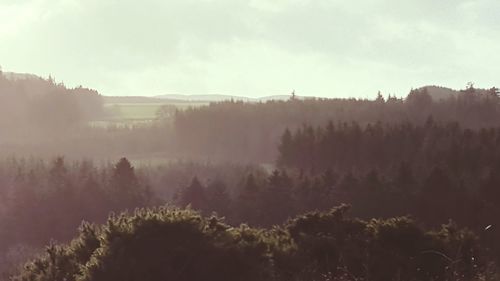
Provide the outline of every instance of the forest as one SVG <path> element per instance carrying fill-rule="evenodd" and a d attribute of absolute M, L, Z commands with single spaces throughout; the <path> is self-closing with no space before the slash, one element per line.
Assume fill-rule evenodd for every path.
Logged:
<path fill-rule="evenodd" d="M 303 99 L 293 96 L 287 101 L 246 102 L 232 100 L 183 109 L 150 123 L 118 127 L 95 127 L 91 122 L 106 114 L 99 92 L 81 87 L 71 89 L 49 78 L 12 80 L 0 75 L 0 144 L 0 280 L 28 281 L 195 280 L 400 281 L 491 281 L 500 279 L 500 218 L 500 99 L 497 89 L 477 89 L 471 84 L 447 97 L 437 97 L 435 86 L 412 90 L 405 99 L 378 94 L 375 99 Z M 162 162 L 136 161 L 152 156 L 162 156 Z"/>
<path fill-rule="evenodd" d="M 5 132 L 0 149 L 1 154 L 12 156 L 51 158 L 61 155 L 73 160 L 79 160 L 83 158 L 105 161 L 117 159 L 125 155 L 134 159 L 185 159 L 200 162 L 206 161 L 273 164 L 279 155 L 276 148 L 285 129 L 295 130 L 305 125 L 324 126 L 329 122 L 356 122 L 362 126 L 379 122 L 385 124 L 401 122 L 423 125 L 430 118 L 439 123 L 449 123 L 456 122 L 468 129 L 494 128 L 500 125 L 500 106 L 497 101 L 498 88 L 477 89 L 470 83 L 464 90 L 456 91 L 442 87 L 430 86 L 412 90 L 406 98 L 390 95 L 384 98 L 379 92 L 374 99 L 334 98 L 294 98 L 287 101 L 277 100 L 246 102 L 235 100 L 212 102 L 206 106 L 168 107 L 168 114 L 159 109 L 157 119 L 147 123 L 133 123 L 122 125 L 95 126 L 93 121 L 105 119 L 110 113 L 106 110 L 103 98 L 97 91 L 82 87 L 68 88 L 61 82 L 57 82 L 51 77 L 44 79 L 38 77 L 13 80 L 4 75 L 0 79 L 0 114 L 3 114 L 0 122 L 0 132 Z"/>

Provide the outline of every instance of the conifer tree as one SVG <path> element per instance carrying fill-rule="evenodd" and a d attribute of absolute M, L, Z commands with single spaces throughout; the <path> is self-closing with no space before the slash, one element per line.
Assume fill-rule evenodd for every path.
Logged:
<path fill-rule="evenodd" d="M 230 213 L 231 204 L 231 200 L 227 192 L 227 188 L 226 184 L 219 179 L 217 179 L 209 184 L 208 185 L 206 191 L 208 210 L 216 213 L 221 216 L 228 216 Z"/>
<path fill-rule="evenodd" d="M 114 203 L 117 210 L 118 211 L 131 208 L 135 208 L 146 205 L 149 199 L 147 189 L 139 183 L 133 167 L 127 158 L 121 158 L 114 167 L 112 172 L 110 185 L 111 191 L 111 199 Z"/>
<path fill-rule="evenodd" d="M 200 182 L 198 178 L 195 176 L 189 185 L 181 191 L 180 202 L 181 206 L 185 207 L 185 206 L 189 205 L 195 210 L 207 210 L 207 200 L 205 188 Z"/>

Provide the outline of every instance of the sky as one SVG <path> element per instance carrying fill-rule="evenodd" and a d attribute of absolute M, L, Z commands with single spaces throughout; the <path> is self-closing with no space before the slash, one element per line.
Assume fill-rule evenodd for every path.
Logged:
<path fill-rule="evenodd" d="M 405 96 L 411 89 L 427 85 L 438 85 L 459 89 L 473 81 L 477 87 L 489 88 L 500 84 L 500 0 L 465 1 L 461 0 L 350 0 L 58 0 L 0 0 L 0 64 L 4 71 L 32 73 L 45 77 L 49 75 L 71 87 L 81 85 L 95 89 L 106 95 L 215 94 L 225 94 L 255 97 L 288 94 L 294 90 L 300 96 L 345 97 L 374 98 L 379 90 L 385 95 Z"/>

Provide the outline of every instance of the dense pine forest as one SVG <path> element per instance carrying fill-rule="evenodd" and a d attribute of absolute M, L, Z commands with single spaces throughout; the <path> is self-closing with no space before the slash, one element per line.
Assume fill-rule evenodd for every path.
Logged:
<path fill-rule="evenodd" d="M 428 87 L 412 90 L 406 98 L 398 98 L 392 95 L 385 98 L 379 93 L 374 100 L 358 99 L 303 99 L 293 98 L 288 101 L 272 101 L 264 103 L 249 103 L 233 101 L 214 103 L 206 107 L 195 108 L 177 113 L 173 122 L 179 149 L 187 155 L 208 157 L 216 159 L 249 160 L 260 162 L 273 162 L 278 155 L 275 147 L 284 129 L 288 128 L 293 130 L 306 124 L 314 126 L 324 126 L 328 121 L 347 123 L 356 122 L 362 126 L 378 122 L 391 124 L 402 122 L 407 122 L 417 125 L 424 125 L 429 118 L 441 123 L 458 122 L 464 128 L 478 129 L 500 126 L 500 106 L 497 89 L 475 89 L 471 83 L 465 90 L 453 92 L 448 96 L 437 95 L 444 89 L 437 87 Z"/>
<path fill-rule="evenodd" d="M 459 91 L 432 86 L 412 90 L 406 98 L 388 95 L 385 99 L 380 93 L 373 99 L 356 99 L 292 98 L 288 101 L 274 100 L 263 102 L 224 101 L 211 103 L 207 106 L 193 106 L 176 110 L 166 106 L 168 114 L 160 109 L 152 122 L 122 125 L 95 126 L 94 121 L 104 119 L 109 115 L 102 97 L 97 91 L 81 87 L 68 88 L 61 82 L 57 82 L 52 78 L 45 79 L 34 77 L 12 80 L 6 75 L 0 75 L 0 114 L 3 114 L 0 129 L 3 135 L 0 151 L 3 155 L 32 156 L 50 158 L 59 155 L 75 160 L 87 158 L 103 161 L 120 158 L 125 155 L 138 159 L 160 158 L 167 159 L 186 159 L 196 161 L 206 161 L 273 164 L 279 155 L 276 148 L 285 129 L 295 130 L 305 125 L 324 126 L 331 120 L 334 124 L 355 122 L 362 126 L 379 122 L 385 124 L 407 122 L 416 125 L 424 125 L 429 119 L 445 124 L 456 122 L 466 129 L 494 128 L 500 125 L 500 104 L 498 98 L 498 89 L 477 89 L 471 84 Z"/>
<path fill-rule="evenodd" d="M 0 281 L 500 281 L 500 87 L 500 0 L 409 1 L 387 0 L 353 1 L 323 0 L 112 0 L 0 0 Z"/>
<path fill-rule="evenodd" d="M 82 125 L 103 113 L 101 96 L 94 90 L 85 88 L 81 86 L 74 88 L 68 88 L 61 82 L 57 82 L 51 77 L 44 79 L 34 76 L 15 78 L 10 79 L 0 71 L 0 132 L 11 137 L 25 137 L 27 138 L 63 132 L 68 129 L 77 127 Z"/>
<path fill-rule="evenodd" d="M 437 95 L 437 86 L 412 90 L 406 98 L 376 96 L 375 100 L 355 99 L 304 99 L 293 96 L 287 101 L 249 102 L 229 101 L 177 110 L 150 123 L 103 127 L 94 126 L 92 121 L 106 114 L 100 93 L 81 87 L 71 89 L 50 79 L 32 78 L 15 80 L 0 75 L 0 122 L 1 140 L 0 181 L 0 279 L 21 281 L 174 280 L 212 280 L 383 281 L 387 280 L 458 281 L 498 280 L 500 256 L 500 101 L 497 89 L 476 89 L 473 85 L 444 97 Z M 163 157 L 158 163 L 133 159 L 149 159 L 151 155 Z"/>

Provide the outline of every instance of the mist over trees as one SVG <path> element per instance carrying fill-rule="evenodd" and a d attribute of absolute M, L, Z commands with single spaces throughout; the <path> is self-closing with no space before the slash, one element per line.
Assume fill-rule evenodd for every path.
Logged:
<path fill-rule="evenodd" d="M 102 103 L 101 96 L 94 90 L 81 87 L 69 89 L 62 83 L 57 83 L 51 76 L 47 80 L 36 77 L 29 77 L 21 79 L 9 79 L 0 72 L 0 130 L 14 135 L 25 134 L 28 130 L 35 135 L 39 134 L 60 133 L 72 127 L 86 125 L 87 122 L 102 114 Z"/>
<path fill-rule="evenodd" d="M 454 234 L 458 226 L 467 226 L 471 231 L 469 235 L 478 245 L 473 255 L 475 260 L 484 259 L 483 268 L 491 261 L 499 259 L 497 220 L 499 213 L 498 204 L 493 201 L 499 197 L 490 192 L 495 192 L 495 172 L 480 180 L 476 186 L 466 186 L 450 177 L 450 172 L 437 167 L 426 173 L 417 174 L 411 165 L 403 163 L 393 171 L 384 174 L 374 170 L 366 173 L 328 169 L 323 172 L 314 174 L 295 170 L 276 170 L 269 173 L 258 168 L 203 165 L 185 163 L 171 164 L 161 169 L 157 167 L 142 167 L 136 171 L 124 157 L 112 165 L 99 167 L 87 162 L 66 163 L 61 157 L 46 164 L 41 161 L 30 161 L 36 168 L 22 160 L 17 160 L 4 164 L 3 182 L 7 182 L 11 172 L 12 195 L 2 194 L 6 199 L 4 213 L 0 218 L 3 253 L 11 253 L 3 256 L 5 271 L 12 265 L 12 252 L 25 257 L 30 257 L 51 240 L 68 241 L 74 234 L 82 219 L 100 223 L 104 222 L 108 213 L 125 209 L 131 211 L 137 207 L 161 205 L 166 202 L 181 207 L 187 206 L 209 216 L 214 212 L 225 217 L 225 221 L 233 225 L 244 223 L 254 227 L 270 227 L 285 223 L 294 216 L 316 210 L 327 212 L 333 207 L 345 203 L 353 204 L 348 217 L 359 217 L 368 221 L 372 218 L 384 218 L 391 224 L 399 221 L 391 218 L 410 214 L 418 220 L 414 227 L 425 229 L 438 228 L 450 219 L 454 221 L 443 229 Z M 324 274 L 337 274 L 332 265 L 321 270 L 312 264 L 309 273 L 302 273 L 304 277 L 319 270 Z M 62 254 L 60 246 L 54 246 L 52 255 Z M 440 259 L 430 260 L 424 255 L 421 259 L 435 265 Z M 327 254 L 343 254 L 320 247 Z M 390 239 L 407 239 L 395 234 Z M 377 264 L 375 268 L 391 265 Z M 337 272 L 343 272 L 343 263 Z M 352 267 L 344 273 L 353 272 Z M 313 249 L 306 248 L 304 254 Z M 233 177 L 238 174 L 239 180 Z M 493 227 L 485 230 L 488 225 Z"/>
<path fill-rule="evenodd" d="M 12 276 L 13 280 L 164 280 L 169 277 L 178 280 L 290 280 L 363 280 L 484 281 L 498 280 L 500 207 L 500 107 L 497 89 L 477 89 L 471 84 L 464 90 L 455 92 L 435 86 L 412 90 L 406 98 L 384 97 L 379 93 L 374 100 L 344 99 L 298 99 L 254 103 L 229 101 L 180 110 L 171 108 L 154 122 L 120 127 L 101 127 L 91 125 L 95 117 L 105 113 L 101 97 L 97 92 L 81 87 L 70 90 L 60 83 L 35 77 L 14 79 L 0 74 L 0 132 L 9 134 L 2 138 L 0 166 L 0 271 L 3 277 Z M 157 163 L 150 160 L 155 157 L 169 160 Z"/>
<path fill-rule="evenodd" d="M 18 155 L 27 157 L 32 156 L 51 158 L 61 154 L 73 159 L 87 158 L 96 158 L 100 160 L 114 159 L 126 154 L 148 154 L 165 152 L 169 142 L 164 138 L 168 133 L 164 132 L 165 126 L 156 124 L 152 125 L 117 127 L 101 127 L 92 125 L 92 122 L 105 117 L 107 113 L 104 107 L 103 98 L 97 91 L 80 86 L 75 88 L 68 88 L 62 83 L 57 82 L 51 77 L 43 79 L 33 75 L 25 75 L 0 72 L 0 144 L 0 153 L 7 156 Z"/>
<path fill-rule="evenodd" d="M 275 148 L 285 127 L 294 130 L 306 124 L 314 126 L 322 126 L 327 122 L 355 122 L 363 126 L 369 123 L 393 123 L 406 122 L 416 125 L 424 125 L 431 116 L 434 121 L 442 123 L 457 122 L 463 127 L 473 129 L 500 126 L 500 102 L 497 89 L 481 90 L 470 85 L 467 89 L 440 98 L 432 95 L 437 87 L 429 87 L 411 91 L 405 99 L 390 96 L 386 99 L 379 94 L 375 100 L 349 99 L 291 99 L 287 101 L 269 101 L 265 103 L 250 103 L 230 101 L 210 104 L 211 105 L 178 112 L 174 121 L 177 146 L 188 156 L 204 156 L 216 159 L 231 159 L 241 161 L 250 160 L 260 162 L 273 162 L 277 156 Z"/>
<path fill-rule="evenodd" d="M 160 155 L 164 158 L 240 162 L 273 163 L 278 155 L 276 148 L 282 133 L 287 128 L 294 130 L 306 124 L 313 126 L 323 126 L 328 122 L 356 122 L 361 126 L 371 123 L 394 123 L 406 121 L 415 125 L 424 125 L 430 116 L 438 123 L 458 122 L 464 128 L 476 129 L 499 126 L 500 108 L 497 89 L 476 89 L 471 83 L 465 90 L 457 91 L 436 87 L 426 87 L 412 91 L 405 99 L 389 95 L 385 99 L 380 93 L 375 100 L 359 99 L 342 99 L 292 98 L 287 101 L 272 101 L 254 103 L 233 101 L 220 102 L 180 110 L 169 107 L 168 114 L 159 109 L 156 122 L 123 126 L 97 126 L 92 123 L 106 115 L 102 96 L 93 90 L 80 87 L 69 89 L 52 78 L 44 79 L 33 76 L 24 76 L 14 79 L 3 73 L 0 78 L 0 131 L 4 133 L 0 152 L 9 155 L 52 157 L 63 154 L 68 158 L 77 159 L 88 157 L 102 160 L 115 159 L 123 155 L 132 155 L 145 158 Z"/>
<path fill-rule="evenodd" d="M 278 164 L 285 167 L 300 169 L 310 172 L 320 171 L 330 168 L 349 170 L 353 168 L 364 171 L 374 168 L 385 171 L 393 168 L 402 162 L 408 163 L 420 170 L 428 170 L 435 166 L 442 165 L 448 167 L 455 177 L 468 180 L 477 179 L 480 175 L 500 162 L 500 130 L 494 127 L 477 129 L 465 129 L 458 122 L 446 123 L 438 123 L 430 116 L 423 125 L 415 125 L 409 122 L 387 123 L 378 122 L 361 125 L 356 122 L 341 122 L 335 123 L 327 121 L 326 126 L 314 126 L 306 124 L 292 132 L 286 129 L 282 136 L 279 148 Z"/>
<path fill-rule="evenodd" d="M 116 165 L 98 169 L 89 162 L 84 161 L 67 165 L 63 158 L 57 158 L 48 164 L 40 160 L 28 161 L 15 159 L 2 165 L 2 173 L 1 178 L 2 184 L 1 197 L 2 211 L 0 215 L 0 252 L 7 253 L 17 247 L 39 248 L 53 240 L 60 241 L 65 241 L 72 237 L 76 229 L 82 220 L 97 222 L 103 222 L 111 211 L 119 211 L 148 205 L 151 199 L 145 183 L 134 180 L 136 176 L 126 159 L 120 160 Z M 0 256 L 0 260 L 6 256 Z"/>

